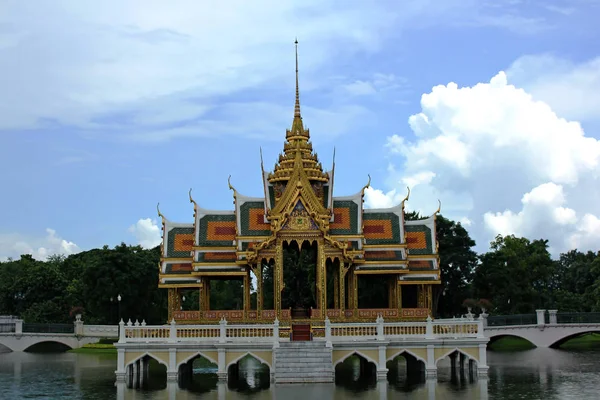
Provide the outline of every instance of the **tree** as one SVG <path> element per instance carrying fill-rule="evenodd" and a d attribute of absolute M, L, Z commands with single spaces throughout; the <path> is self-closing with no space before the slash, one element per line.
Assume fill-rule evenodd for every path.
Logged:
<path fill-rule="evenodd" d="M 470 237 L 467 231 L 460 222 L 456 222 L 439 215 L 436 218 L 436 232 L 439 245 L 441 279 L 442 284 L 434 288 L 433 309 L 439 315 L 446 317 L 456 316 L 462 313 L 462 301 L 472 295 L 470 285 L 478 260 L 477 254 L 472 249 L 475 245 L 475 241 Z M 405 214 L 405 220 L 415 220 L 424 219 L 418 212 L 410 212 Z"/>
<path fill-rule="evenodd" d="M 554 264 L 547 249 L 547 240 L 537 240 L 531 241 L 525 238 L 519 238 L 512 235 L 503 237 L 499 235 L 491 244 L 491 250 L 481 256 L 481 262 L 475 273 L 473 283 L 475 293 L 477 297 L 491 299 L 496 313 L 507 314 L 532 313 L 536 309 L 544 306 L 550 302 L 554 270 Z"/>

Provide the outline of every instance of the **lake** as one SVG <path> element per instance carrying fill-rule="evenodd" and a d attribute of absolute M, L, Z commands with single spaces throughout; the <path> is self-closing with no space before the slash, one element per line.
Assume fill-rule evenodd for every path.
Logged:
<path fill-rule="evenodd" d="M 600 390 L 600 350 L 594 349 L 575 351 L 537 348 L 531 350 L 515 352 L 488 352 L 489 374 L 488 379 L 471 379 L 452 376 L 449 362 L 440 366 L 437 380 L 414 379 L 406 380 L 403 365 L 389 382 L 378 383 L 368 380 L 362 380 L 351 370 L 338 373 L 337 384 L 303 385 L 270 385 L 259 365 L 252 360 L 240 366 L 240 380 L 228 384 L 218 383 L 209 375 L 194 374 L 193 381 L 187 383 L 187 389 L 181 389 L 177 383 L 166 384 L 164 375 L 153 374 L 151 387 L 144 389 L 129 389 L 122 385 L 115 385 L 116 354 L 54 353 L 0 353 L 0 399 L 83 399 L 87 400 L 130 399 L 282 399 L 287 400 L 350 399 L 441 399 L 445 400 L 462 399 L 542 399 L 546 400 L 591 399 L 597 398 Z"/>

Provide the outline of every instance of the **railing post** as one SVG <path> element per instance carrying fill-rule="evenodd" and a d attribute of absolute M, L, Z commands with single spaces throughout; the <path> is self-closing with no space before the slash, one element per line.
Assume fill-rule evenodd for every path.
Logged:
<path fill-rule="evenodd" d="M 277 318 L 274 320 L 273 329 L 273 347 L 274 349 L 279 347 L 279 321 Z"/>
<path fill-rule="evenodd" d="M 434 339 L 433 326 L 433 321 L 430 315 L 427 317 L 426 332 L 425 339 Z"/>
<path fill-rule="evenodd" d="M 21 319 L 16 319 L 15 322 L 15 335 L 19 335 L 18 336 L 22 335 L 23 331 L 23 320 Z"/>
<path fill-rule="evenodd" d="M 539 327 L 543 327 L 545 324 L 545 309 L 538 309 L 537 311 L 536 309 L 537 319 L 537 326 Z"/>
<path fill-rule="evenodd" d="M 483 327 L 486 328 L 487 328 L 488 324 L 488 318 L 489 314 L 482 312 L 480 315 L 480 317 L 483 321 Z"/>
<path fill-rule="evenodd" d="M 331 348 L 332 346 L 331 326 L 331 323 L 328 317 L 326 317 L 325 320 L 325 333 L 326 347 Z"/>
<path fill-rule="evenodd" d="M 227 322 L 225 318 L 224 317 L 220 320 L 219 325 L 220 323 L 220 332 L 219 343 L 225 343 L 226 341 L 226 330 Z"/>
<path fill-rule="evenodd" d="M 74 322 L 74 334 L 77 336 L 82 336 L 84 335 L 84 331 L 83 322 L 81 319 L 81 315 L 78 314 Z"/>
<path fill-rule="evenodd" d="M 477 338 L 483 338 L 485 337 L 484 330 L 485 325 L 487 325 L 487 314 L 485 314 L 481 313 L 477 322 Z"/>
<path fill-rule="evenodd" d="M 123 320 L 121 319 L 119 323 L 119 338 L 118 343 L 125 343 L 126 341 L 125 328 L 125 324 Z"/>
<path fill-rule="evenodd" d="M 169 337 L 169 342 L 176 342 L 177 340 L 177 329 L 176 322 L 173 317 L 170 324 Z"/>
<path fill-rule="evenodd" d="M 548 310 L 549 316 L 549 324 L 552 325 L 556 325 L 557 323 L 557 311 L 559 310 Z"/>
<path fill-rule="evenodd" d="M 377 326 L 377 340 L 383 341 L 385 339 L 384 334 L 384 320 L 382 316 L 380 315 L 379 315 L 376 320 Z"/>

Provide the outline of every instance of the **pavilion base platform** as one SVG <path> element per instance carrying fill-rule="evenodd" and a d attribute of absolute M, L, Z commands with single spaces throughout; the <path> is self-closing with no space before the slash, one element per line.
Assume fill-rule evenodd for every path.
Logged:
<path fill-rule="evenodd" d="M 486 346 L 489 340 L 484 336 L 483 319 L 468 319 L 432 320 L 409 322 L 387 322 L 380 316 L 373 322 L 335 322 L 328 319 L 310 322 L 311 340 L 295 342 L 290 341 L 290 328 L 281 326 L 277 318 L 273 323 L 253 324 L 230 323 L 224 319 L 213 325 L 178 324 L 173 320 L 170 325 L 154 326 L 121 322 L 119 341 L 115 344 L 118 354 L 116 376 L 117 382 L 124 382 L 131 387 L 139 387 L 147 373 L 147 359 L 152 358 L 167 368 L 167 382 L 176 382 L 190 361 L 200 356 L 218 365 L 217 375 L 220 381 L 226 381 L 230 369 L 246 356 L 250 356 L 269 367 L 272 383 L 279 383 L 295 381 L 303 383 L 333 381 L 335 374 L 335 367 L 352 355 L 356 355 L 372 369 L 380 381 L 387 380 L 387 362 L 401 355 L 405 357 L 409 368 L 421 370 L 428 379 L 436 379 L 439 360 L 449 357 L 453 363 L 459 357 L 461 369 L 468 365 L 470 371 L 481 377 L 487 376 Z M 312 365 L 306 371 L 293 370 L 293 365 L 302 365 L 302 360 L 293 357 L 305 357 L 318 364 Z M 289 380 L 294 374 L 302 379 Z M 311 368 L 318 373 L 307 373 Z"/>

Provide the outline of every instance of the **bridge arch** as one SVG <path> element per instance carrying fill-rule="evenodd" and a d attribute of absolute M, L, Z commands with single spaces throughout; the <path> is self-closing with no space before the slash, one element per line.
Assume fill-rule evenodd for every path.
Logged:
<path fill-rule="evenodd" d="M 386 362 L 394 360 L 397 357 L 403 354 L 407 354 L 413 357 L 417 360 L 427 365 L 427 362 L 423 357 L 419 356 L 413 352 L 408 349 L 400 349 L 391 356 L 386 359 Z"/>
<path fill-rule="evenodd" d="M 245 357 L 249 356 L 255 359 L 261 363 L 267 365 L 271 371 L 272 369 L 271 362 L 267 361 L 263 358 L 257 355 L 250 351 L 249 351 L 235 358 L 226 365 L 226 371 L 227 369 L 228 371 L 231 366 L 236 364 Z M 207 357 L 206 358 L 208 359 L 212 361 L 212 360 Z"/>
<path fill-rule="evenodd" d="M 509 337 L 513 337 L 525 340 L 531 344 L 533 346 L 537 347 L 536 343 L 534 343 L 528 335 L 519 334 L 512 332 L 508 333 L 500 333 L 492 335 L 489 336 L 489 342 L 487 343 L 487 347 L 488 347 L 495 342 L 501 339 Z"/>
<path fill-rule="evenodd" d="M 63 353 L 74 348 L 72 344 L 69 340 L 62 340 L 58 338 L 49 338 L 47 339 L 42 339 L 38 341 L 35 341 L 25 346 L 22 351 L 26 352 L 30 352 L 33 347 L 35 352 L 35 347 L 45 344 L 56 344 L 61 345 Z"/>
<path fill-rule="evenodd" d="M 136 357 L 130 361 L 125 364 L 125 368 L 126 368 L 138 361 L 146 357 L 146 356 L 153 359 L 160 364 L 165 366 L 168 370 L 169 366 L 168 363 L 162 360 L 158 357 L 154 355 L 150 352 L 146 352 Z"/>
<path fill-rule="evenodd" d="M 333 366 L 334 368 L 338 365 L 342 363 L 351 356 L 356 355 L 362 358 L 367 361 L 367 362 L 372 363 L 377 367 L 375 368 L 379 368 L 378 362 L 373 358 L 363 353 L 359 350 L 353 350 L 353 351 L 343 356 L 334 363 Z"/>
<path fill-rule="evenodd" d="M 177 364 L 176 368 L 178 369 L 183 365 L 196 358 L 201 357 L 207 360 L 216 365 L 218 365 L 218 361 L 211 357 L 205 354 L 201 351 L 199 351 L 195 353 L 182 360 Z"/>
<path fill-rule="evenodd" d="M 589 328 L 586 330 L 585 328 L 575 333 L 570 333 L 566 334 L 562 337 L 550 344 L 548 347 L 555 348 L 557 348 L 570 340 L 587 334 L 596 333 L 600 334 L 600 327 L 595 327 L 597 328 Z"/>
<path fill-rule="evenodd" d="M 476 363 L 480 362 L 476 358 L 457 347 L 455 347 L 455 348 L 446 352 L 441 356 L 436 359 L 435 362 L 436 368 L 439 361 L 455 353 L 461 354 L 465 356 L 467 360 L 472 360 Z"/>

